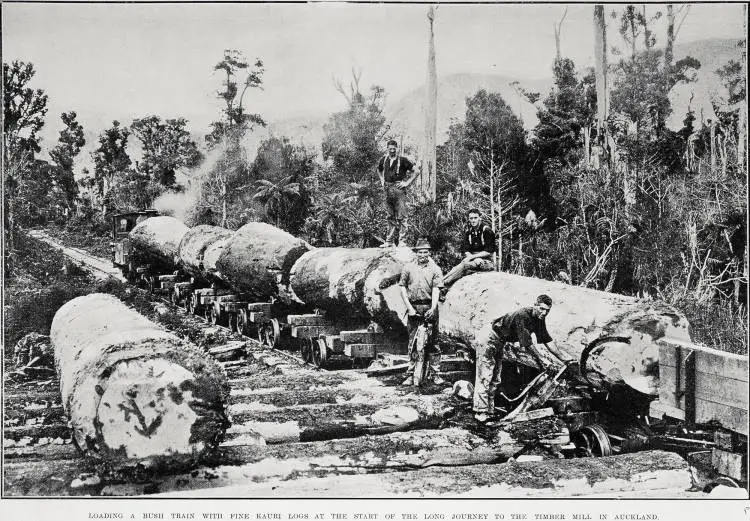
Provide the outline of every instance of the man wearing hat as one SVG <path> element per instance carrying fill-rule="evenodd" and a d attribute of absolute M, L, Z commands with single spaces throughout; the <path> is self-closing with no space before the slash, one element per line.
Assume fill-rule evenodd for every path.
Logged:
<path fill-rule="evenodd" d="M 429 353 L 429 370 L 427 378 L 432 380 L 437 385 L 443 384 L 444 380 L 438 376 L 440 365 L 441 352 L 436 343 L 438 328 L 438 305 L 440 294 L 440 289 L 443 285 L 443 272 L 430 257 L 431 246 L 426 238 L 420 238 L 413 249 L 416 254 L 416 261 L 408 264 L 403 269 L 399 283 L 401 290 L 401 294 L 408 311 L 407 329 L 409 336 L 409 346 L 412 346 L 412 341 L 421 322 L 425 321 L 431 324 L 431 331 L 425 353 Z M 413 377 L 416 360 L 410 356 L 407 376 L 402 385 L 414 385 Z"/>
<path fill-rule="evenodd" d="M 550 311 L 553 302 L 549 296 L 544 294 L 538 296 L 533 306 L 521 308 L 498 318 L 478 331 L 475 336 L 476 344 L 476 374 L 473 401 L 473 408 L 477 421 L 485 423 L 495 414 L 495 393 L 500 383 L 500 374 L 503 351 L 506 343 L 517 343 L 529 352 L 543 371 L 549 365 L 543 361 L 549 356 L 543 356 L 532 340 L 533 333 L 537 344 L 544 344 L 548 351 L 562 364 L 567 365 L 573 363 L 555 345 L 546 328 L 546 317 Z"/>
<path fill-rule="evenodd" d="M 394 239 L 398 234 L 398 246 L 405 246 L 406 232 L 408 221 L 406 198 L 406 190 L 416 178 L 417 174 L 411 161 L 397 153 L 398 143 L 394 140 L 389 140 L 387 144 L 388 152 L 380 160 L 377 167 L 380 180 L 385 192 L 385 204 L 387 215 L 388 229 L 385 241 L 382 246 L 387 247 L 393 246 Z"/>

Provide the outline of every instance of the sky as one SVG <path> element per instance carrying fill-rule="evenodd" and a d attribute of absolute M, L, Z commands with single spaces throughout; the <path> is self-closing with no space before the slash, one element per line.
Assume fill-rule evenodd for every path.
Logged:
<path fill-rule="evenodd" d="M 84 128 L 99 132 L 115 118 L 129 125 L 132 119 L 150 114 L 188 118 L 190 129 L 202 136 L 210 122 L 219 119 L 221 104 L 216 95 L 223 77 L 212 68 L 222 58 L 224 49 L 239 49 L 251 63 L 258 57 L 264 61 L 263 91 L 253 91 L 246 96 L 248 112 L 258 112 L 268 121 L 344 109 L 345 100 L 334 88 L 334 77 L 347 86 L 354 68 L 362 72 L 360 86 L 382 85 L 393 101 L 421 85 L 425 81 L 428 27 L 425 4 L 354 4 L 346 2 L 234 4 L 191 3 L 171 4 L 44 4 L 2 3 L 2 51 L 4 63 L 17 59 L 34 63 L 37 73 L 31 86 L 44 89 L 49 96 L 47 122 L 43 134 L 45 148 L 52 147 L 62 126 L 59 116 L 62 111 L 76 110 Z M 548 78 L 554 53 L 553 24 L 561 19 L 565 5 L 472 4 L 438 6 L 434 23 L 438 74 L 467 73 L 495 74 L 528 79 Z M 744 38 L 741 4 L 693 4 L 678 36 L 678 44 L 708 38 Z M 562 52 L 580 67 L 593 63 L 593 5 L 570 5 L 562 29 Z M 654 29 L 664 35 L 661 17 Z M 656 3 L 647 10 L 657 11 Z M 607 5 L 608 12 L 618 6 Z"/>

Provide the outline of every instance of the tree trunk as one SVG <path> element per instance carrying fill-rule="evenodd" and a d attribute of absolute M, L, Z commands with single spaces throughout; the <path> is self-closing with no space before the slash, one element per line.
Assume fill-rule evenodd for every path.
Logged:
<path fill-rule="evenodd" d="M 152 262 L 166 266 L 174 266 L 179 256 L 179 247 L 180 243 L 189 230 L 181 221 L 172 217 L 163 216 L 149 218 L 137 224 L 129 234 L 130 239 L 137 253 L 138 259 L 144 262 Z"/>
<path fill-rule="evenodd" d="M 265 223 L 251 222 L 240 228 L 226 243 L 216 263 L 217 275 L 239 293 L 247 293 L 249 298 L 258 301 L 265 301 L 277 294 L 277 285 L 276 274 L 281 273 L 281 283 L 288 283 L 290 269 L 300 256 L 312 248 L 309 244 L 276 227 Z"/>
<path fill-rule="evenodd" d="M 586 376 L 594 384 L 603 387 L 623 383 L 643 393 L 657 394 L 659 350 L 657 340 L 665 336 L 690 341 L 687 319 L 672 308 L 659 302 L 641 302 L 634 298 L 560 283 L 499 272 L 476 274 L 461 278 L 449 291 L 440 313 L 440 336 L 447 340 L 456 340 L 470 347 L 474 347 L 476 331 L 503 315 L 534 303 L 538 295 L 547 294 L 554 300 L 552 310 L 546 321 L 548 330 L 560 350 L 579 360 L 585 347 L 595 340 L 607 337 L 629 337 L 629 344 L 612 340 L 604 344 L 605 349 L 592 352 L 586 365 L 589 371 Z M 524 351 L 517 348 L 504 351 L 507 359 L 529 366 L 536 366 L 535 361 Z"/>
<path fill-rule="evenodd" d="M 711 121 L 710 128 L 710 158 L 711 174 L 715 176 L 717 164 L 716 141 L 716 121 Z"/>
<path fill-rule="evenodd" d="M 434 35 L 434 19 L 435 15 L 434 8 L 430 6 L 427 17 L 429 21 L 429 34 L 425 107 L 425 145 L 423 171 L 421 175 L 422 179 L 422 188 L 427 199 L 431 201 L 436 201 L 436 140 L 437 118 L 437 80 Z"/>
<path fill-rule="evenodd" d="M 748 109 L 747 98 L 740 101 L 738 128 L 737 163 L 739 171 L 744 171 L 745 167 L 747 140 L 747 113 Z M 747 42 L 746 38 L 743 42 L 740 62 L 741 66 L 741 78 L 747 78 L 747 70 L 746 66 L 747 52 Z M 743 3 L 743 25 L 744 33 L 747 34 L 747 5 Z"/>
<path fill-rule="evenodd" d="M 415 260 L 414 254 L 409 248 L 386 249 L 373 248 L 363 249 L 335 248 L 319 248 L 303 254 L 292 267 L 290 278 L 290 284 L 296 295 L 307 304 L 324 309 L 343 320 L 350 319 L 372 319 L 383 325 L 401 324 L 400 319 L 387 306 L 380 294 L 380 290 L 397 282 L 404 265 Z"/>
<path fill-rule="evenodd" d="M 189 229 L 180 242 L 178 249 L 178 255 L 180 266 L 187 272 L 194 276 L 200 276 L 210 280 L 214 273 L 216 260 L 221 249 L 217 250 L 216 245 L 222 247 L 233 234 L 232 231 L 219 227 L 207 225 L 200 225 Z"/>
<path fill-rule="evenodd" d="M 603 4 L 594 5 L 594 29 L 595 39 L 594 46 L 595 68 L 595 75 L 597 99 L 597 121 L 598 131 L 597 135 L 601 135 L 602 130 L 608 117 L 609 103 L 608 91 L 607 56 L 606 21 Z"/>
<path fill-rule="evenodd" d="M 665 71 L 671 67 L 674 53 L 674 46 L 675 36 L 674 32 L 675 26 L 675 19 L 673 5 L 668 3 L 667 8 L 667 38 L 664 56 L 664 67 Z"/>
<path fill-rule="evenodd" d="M 65 411 L 69 414 L 74 438 L 79 448 L 87 455 L 119 466 L 149 459 L 158 465 L 175 466 L 194 462 L 214 449 L 228 425 L 224 407 L 229 391 L 223 370 L 194 347 L 149 321 L 112 296 L 103 294 L 92 294 L 74 299 L 63 306 L 54 317 L 50 333 Z"/>
<path fill-rule="evenodd" d="M 661 451 L 644 452 L 600 458 L 587 458 L 489 464 L 455 467 L 441 467 L 353 476 L 330 476 L 319 479 L 272 480 L 267 483 L 252 483 L 249 477 L 243 483 L 212 490 L 203 489 L 201 494 L 217 497 L 349 497 L 354 498 L 427 497 L 506 498 L 533 497 L 542 498 L 598 495 L 602 497 L 616 498 L 625 493 L 656 494 L 688 489 L 692 485 L 688 463 L 677 454 Z M 195 491 L 189 490 L 168 495 L 190 497 L 195 496 Z"/>

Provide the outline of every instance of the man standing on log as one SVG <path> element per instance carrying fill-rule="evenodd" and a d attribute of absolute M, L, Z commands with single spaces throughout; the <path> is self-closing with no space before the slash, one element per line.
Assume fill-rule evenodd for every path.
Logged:
<path fill-rule="evenodd" d="M 476 334 L 476 373 L 473 406 L 476 420 L 483 423 L 488 421 L 495 413 L 495 394 L 500 382 L 501 363 L 505 344 L 517 342 L 533 356 L 542 371 L 549 365 L 544 362 L 545 357 L 531 339 L 533 333 L 537 344 L 544 344 L 547 350 L 565 366 L 575 360 L 566 359 L 556 347 L 546 328 L 546 318 L 552 306 L 552 299 L 546 295 L 539 295 L 533 307 L 525 307 L 500 317 L 481 329 Z"/>
<path fill-rule="evenodd" d="M 446 382 L 439 376 L 441 352 L 436 343 L 438 328 L 438 305 L 443 276 L 442 271 L 430 257 L 431 247 L 426 239 L 420 238 L 414 248 L 418 260 L 405 266 L 401 274 L 399 284 L 401 288 L 401 294 L 408 311 L 407 328 L 409 336 L 409 344 L 411 349 L 418 327 L 423 321 L 428 323 L 430 328 L 427 344 L 424 350 L 425 356 L 429 356 L 429 367 L 427 380 L 431 379 L 435 385 L 440 385 Z M 407 376 L 401 385 L 414 385 L 414 373 L 416 360 L 410 351 L 409 365 L 407 372 Z"/>
<path fill-rule="evenodd" d="M 465 229 L 461 249 L 464 256 L 461 262 L 450 271 L 444 278 L 444 284 L 447 288 L 457 280 L 469 273 L 480 271 L 494 271 L 494 264 L 491 259 L 495 246 L 495 234 L 490 227 L 482 223 L 480 210 L 473 208 L 468 211 L 468 224 Z"/>
<path fill-rule="evenodd" d="M 406 233 L 408 222 L 406 195 L 406 190 L 416 178 L 418 174 L 415 170 L 412 162 L 407 158 L 398 154 L 397 149 L 398 144 L 394 139 L 387 142 L 388 153 L 380 159 L 377 169 L 380 181 L 385 193 L 385 206 L 387 214 L 388 229 L 385 241 L 381 247 L 389 247 L 394 245 L 394 239 L 397 234 L 398 246 L 405 247 Z"/>

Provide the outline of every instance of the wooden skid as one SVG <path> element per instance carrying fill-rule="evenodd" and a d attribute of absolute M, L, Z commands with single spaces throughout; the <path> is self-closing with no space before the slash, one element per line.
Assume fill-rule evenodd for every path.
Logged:
<path fill-rule="evenodd" d="M 712 451 L 712 465 L 720 474 L 728 476 L 736 480 L 743 481 L 747 481 L 747 454 L 741 453 L 730 452 L 723 450 L 714 448 Z"/>
<path fill-rule="evenodd" d="M 288 315 L 287 319 L 288 323 L 292 326 L 326 326 L 330 325 L 330 322 L 325 316 L 317 314 L 306 314 L 302 315 Z"/>
<path fill-rule="evenodd" d="M 247 310 L 250 312 L 257 312 L 271 315 L 271 311 L 272 303 L 257 302 L 247 304 Z"/>
<path fill-rule="evenodd" d="M 254 312 L 252 311 L 248 313 L 248 321 L 251 323 L 259 323 L 267 321 L 269 318 L 269 314 L 261 312 Z"/>
<path fill-rule="evenodd" d="M 336 327 L 331 325 L 325 326 L 293 326 L 291 329 L 291 337 L 296 338 L 304 339 L 311 338 L 317 338 L 321 336 L 329 335 L 336 332 Z"/>
<path fill-rule="evenodd" d="M 385 335 L 382 333 L 371 332 L 366 330 L 359 330 L 357 331 L 341 331 L 339 334 L 340 340 L 346 344 L 381 344 L 385 343 Z"/>
<path fill-rule="evenodd" d="M 381 344 L 344 344 L 344 355 L 355 358 L 374 358 Z"/>

